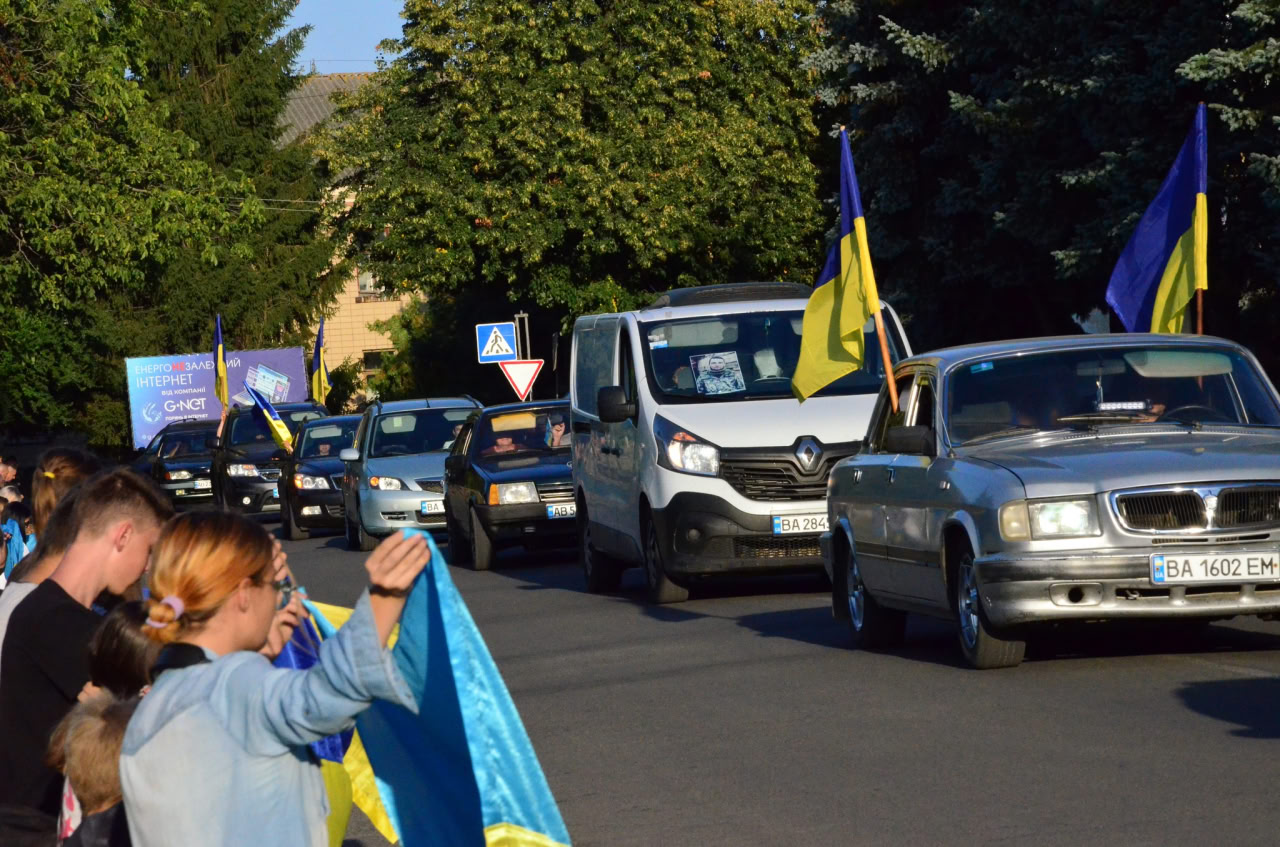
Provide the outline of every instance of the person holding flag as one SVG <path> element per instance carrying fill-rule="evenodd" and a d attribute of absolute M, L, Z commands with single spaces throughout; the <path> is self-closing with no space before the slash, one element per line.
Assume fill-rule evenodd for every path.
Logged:
<path fill-rule="evenodd" d="M 840 238 L 830 249 L 826 263 L 805 309 L 799 358 L 792 379 L 793 393 L 801 402 L 836 380 L 862 367 L 865 353 L 864 323 L 874 317 L 892 408 L 898 410 L 898 398 L 871 260 L 858 184 L 846 131 L 842 126 L 839 134 L 840 152 Z"/>
<path fill-rule="evenodd" d="M 311 387 L 312 398 L 318 403 L 323 405 L 332 385 L 325 359 L 324 350 L 324 319 L 322 318 L 316 338 L 312 362 Z"/>
<path fill-rule="evenodd" d="M 1207 149 L 1206 106 L 1200 102 L 1191 129 L 1155 198 L 1142 217 L 1113 270 L 1105 298 L 1128 332 L 1179 333 L 1183 328 L 1185 313 L 1193 295 L 1199 301 L 1197 333 L 1203 333 L 1203 293 L 1208 287 L 1207 258 L 1208 213 L 1207 198 Z"/>
<path fill-rule="evenodd" d="M 254 404 L 253 413 L 264 423 L 277 445 L 288 452 L 293 453 L 292 435 L 286 424 L 272 405 L 264 395 L 246 381 L 244 384 L 245 390 Z"/>
<path fill-rule="evenodd" d="M 213 350 L 215 369 L 215 395 L 222 408 L 219 426 L 217 432 L 218 437 L 221 437 L 228 416 L 229 406 L 229 395 L 227 369 L 220 313 L 216 317 Z"/>

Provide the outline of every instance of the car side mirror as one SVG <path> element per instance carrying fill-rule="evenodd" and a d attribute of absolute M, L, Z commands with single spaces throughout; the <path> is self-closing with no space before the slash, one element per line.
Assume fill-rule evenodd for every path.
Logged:
<path fill-rule="evenodd" d="M 339 459 L 345 463 L 358 462 L 360 457 L 358 450 L 353 448 L 345 448 L 339 452 Z"/>
<path fill-rule="evenodd" d="M 597 403 L 600 420 L 605 423 L 618 423 L 635 417 L 637 413 L 637 403 L 627 401 L 626 390 L 621 386 L 608 386 L 598 389 Z"/>
<path fill-rule="evenodd" d="M 936 440 L 933 428 L 928 426 L 893 426 L 888 428 L 885 437 L 884 452 L 891 453 L 918 455 L 936 457 Z"/>
<path fill-rule="evenodd" d="M 219 436 L 213 435 L 206 438 L 206 443 L 209 448 L 214 450 L 219 449 L 222 445 L 222 441 Z"/>

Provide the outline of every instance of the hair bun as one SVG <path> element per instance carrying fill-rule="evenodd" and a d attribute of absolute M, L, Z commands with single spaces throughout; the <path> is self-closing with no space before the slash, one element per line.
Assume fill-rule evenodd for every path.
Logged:
<path fill-rule="evenodd" d="M 182 610 L 181 601 L 173 602 L 177 598 L 167 597 L 163 600 L 151 600 L 149 605 L 146 622 L 143 628 L 149 636 L 163 643 L 168 643 L 176 639 L 181 627 L 179 620 Z"/>

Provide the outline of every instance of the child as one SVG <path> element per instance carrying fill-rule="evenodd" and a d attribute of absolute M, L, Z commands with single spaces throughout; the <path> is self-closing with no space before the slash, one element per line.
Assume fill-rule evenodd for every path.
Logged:
<path fill-rule="evenodd" d="M 126 729 L 139 701 L 136 697 L 124 701 L 108 693 L 102 693 L 76 705 L 55 731 L 50 747 L 50 762 L 64 771 L 68 784 L 83 808 L 83 818 L 79 826 L 61 843 L 66 847 L 121 847 L 130 843 L 124 810 L 119 769 L 120 753 Z"/>
<path fill-rule="evenodd" d="M 28 539 L 32 534 L 32 511 L 25 502 L 18 500 L 9 502 L 0 513 L 0 528 L 3 532 L 5 540 L 5 557 L 4 577 L 7 581 L 16 565 L 28 554 Z"/>

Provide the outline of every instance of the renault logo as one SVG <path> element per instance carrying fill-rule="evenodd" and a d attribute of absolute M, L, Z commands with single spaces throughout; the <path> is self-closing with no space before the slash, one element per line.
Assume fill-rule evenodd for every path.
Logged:
<path fill-rule="evenodd" d="M 801 439 L 796 449 L 795 454 L 802 468 L 807 472 L 813 471 L 819 464 L 822 454 L 822 447 L 812 438 L 806 437 Z"/>

